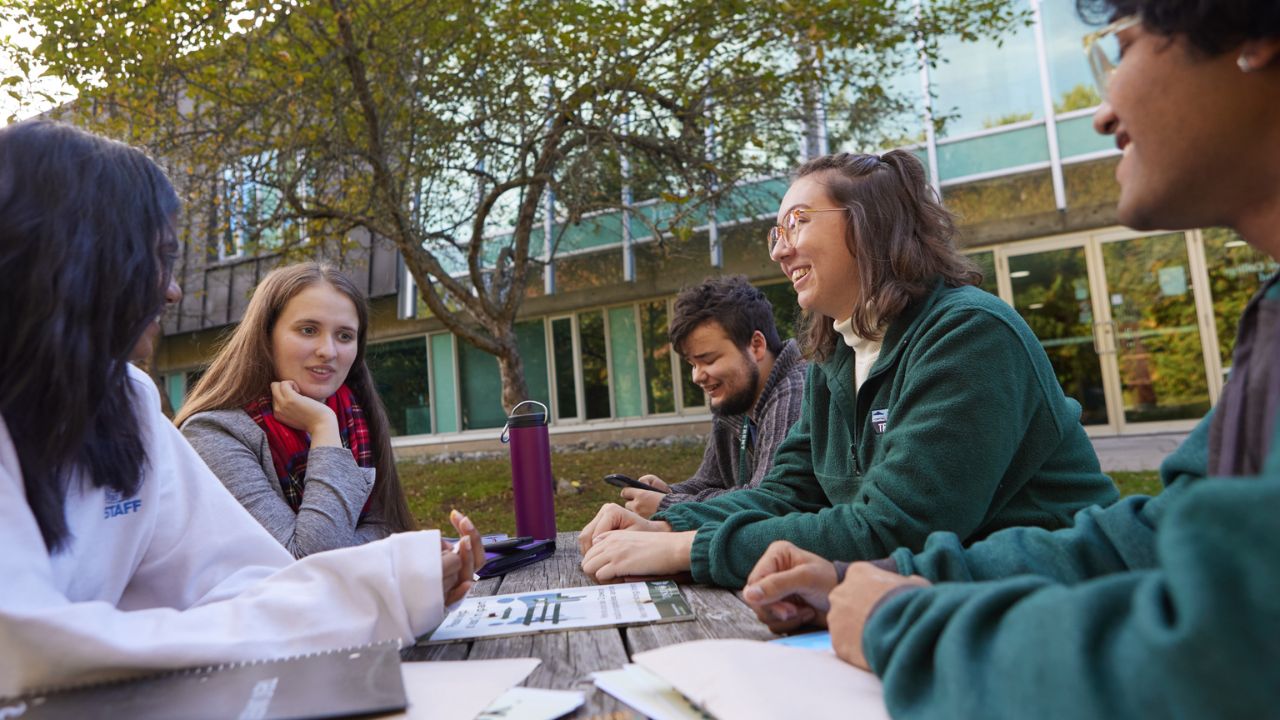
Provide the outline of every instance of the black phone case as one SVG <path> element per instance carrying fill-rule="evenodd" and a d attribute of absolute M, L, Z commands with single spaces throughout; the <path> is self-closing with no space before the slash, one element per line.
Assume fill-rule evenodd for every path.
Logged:
<path fill-rule="evenodd" d="M 478 578 L 486 578 L 498 576 L 519 568 L 539 561 L 551 556 L 555 550 L 555 540 L 535 540 L 515 551 L 510 551 L 498 558 L 488 562 L 475 573 Z"/>

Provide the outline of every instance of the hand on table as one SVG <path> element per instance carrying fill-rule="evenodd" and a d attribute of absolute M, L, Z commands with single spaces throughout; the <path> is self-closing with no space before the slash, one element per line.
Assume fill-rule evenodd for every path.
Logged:
<path fill-rule="evenodd" d="M 827 626 L 828 594 L 837 587 L 836 569 L 831 562 L 813 553 L 804 550 L 787 541 L 779 540 L 771 544 L 752 570 L 743 591 L 743 599 L 756 613 L 759 619 L 776 633 L 783 633 L 808 624 Z"/>
<path fill-rule="evenodd" d="M 446 543 L 442 544 L 442 588 L 447 606 L 463 598 L 474 583 L 474 572 L 485 564 L 485 556 L 481 536 L 471 520 L 455 509 L 450 512 L 450 521 L 459 534 L 459 541 L 451 546 Z"/>
<path fill-rule="evenodd" d="M 616 504 L 610 503 L 603 506 L 592 521 L 586 525 L 579 535 L 579 548 L 584 558 L 598 535 L 615 530 L 632 530 L 654 532 L 670 532 L 671 526 L 665 522 L 649 520 Z"/>
<path fill-rule="evenodd" d="M 611 582 L 627 576 L 671 575 L 687 571 L 691 568 L 690 554 L 695 532 L 629 532 L 625 530 L 614 530 L 597 535 L 589 550 L 583 555 L 582 570 L 597 582 Z"/>
<path fill-rule="evenodd" d="M 827 615 L 827 622 L 831 633 L 833 647 L 840 658 L 862 669 L 870 670 L 862 649 L 862 634 L 869 615 L 880 599 L 886 594 L 901 586 L 915 586 L 926 587 L 932 584 L 921 576 L 903 576 L 893 572 L 883 570 L 868 562 L 858 562 L 850 565 L 843 580 L 829 595 L 830 608 Z"/>

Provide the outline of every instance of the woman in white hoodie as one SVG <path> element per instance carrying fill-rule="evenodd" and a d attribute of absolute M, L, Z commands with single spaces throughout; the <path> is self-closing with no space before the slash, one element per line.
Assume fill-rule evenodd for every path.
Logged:
<path fill-rule="evenodd" d="M 297 562 L 231 495 L 161 412 L 158 392 L 147 375 L 129 365 L 130 359 L 150 356 L 162 309 L 182 296 L 171 275 L 178 247 L 173 223 L 179 204 L 163 171 L 136 149 L 53 122 L 29 121 L 0 129 L 0 322 L 6 337 L 0 344 L 0 678 L 0 697 L 55 685 L 112 678 L 150 670 L 276 657 L 394 639 L 410 641 L 440 623 L 445 604 L 463 596 L 484 553 L 473 524 L 458 513 L 453 522 L 463 538 L 455 550 L 445 550 L 437 531 L 401 533 L 374 543 L 310 556 Z"/>

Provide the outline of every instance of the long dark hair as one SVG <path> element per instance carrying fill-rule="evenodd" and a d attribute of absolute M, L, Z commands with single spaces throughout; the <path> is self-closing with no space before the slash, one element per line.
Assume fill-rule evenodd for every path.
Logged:
<path fill-rule="evenodd" d="M 134 407 L 126 373 L 129 356 L 150 323 L 161 313 L 177 246 L 174 223 L 179 201 L 165 173 L 141 151 L 61 124 L 36 119 L 0 129 L 0 311 L 6 338 L 0 345 L 0 410 L 17 452 L 27 499 L 51 555 L 66 548 L 70 535 L 63 507 L 73 476 L 129 496 L 138 490 L 146 460 L 140 416 Z"/>
<path fill-rule="evenodd" d="M 328 284 L 351 300 L 357 311 L 359 324 L 356 356 L 345 381 L 364 410 L 374 448 L 375 476 L 371 509 L 394 532 L 413 530 L 415 525 L 400 483 L 390 442 L 390 423 L 365 359 L 369 312 L 366 298 L 346 275 L 331 266 L 314 262 L 305 262 L 273 270 L 256 288 L 243 318 L 222 347 L 176 416 L 175 423 L 179 426 L 196 413 L 219 409 L 240 408 L 270 392 L 270 383 L 276 379 L 272 349 L 272 334 L 277 321 L 291 299 L 311 285 Z"/>
<path fill-rule="evenodd" d="M 882 156 L 846 153 L 818 157 L 802 165 L 795 173 L 796 178 L 816 175 L 834 202 L 845 208 L 846 232 L 845 240 L 856 266 L 858 293 L 851 311 L 853 330 L 863 338 L 880 338 L 889 323 L 912 303 L 929 294 L 940 278 L 950 287 L 980 284 L 983 275 L 974 263 L 954 247 L 955 222 L 929 185 L 922 163 L 908 151 L 894 150 Z M 805 356 L 820 362 L 830 357 L 838 338 L 831 319 L 813 312 L 805 312 L 801 342 Z"/>

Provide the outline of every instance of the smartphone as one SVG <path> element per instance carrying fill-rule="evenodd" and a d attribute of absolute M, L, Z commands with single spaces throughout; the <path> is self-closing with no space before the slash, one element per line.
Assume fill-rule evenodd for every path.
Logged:
<path fill-rule="evenodd" d="M 660 492 L 664 493 L 669 491 L 663 491 L 625 475 L 616 473 L 607 475 L 602 479 L 608 484 L 620 488 L 625 488 L 629 487 L 656 492 Z"/>
<path fill-rule="evenodd" d="M 552 555 L 555 550 L 555 540 L 534 540 L 485 563 L 475 574 L 480 578 L 487 578 L 502 575 L 516 569 L 542 560 Z"/>

